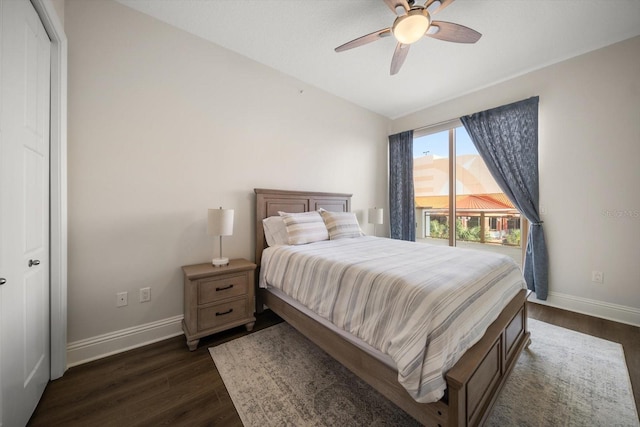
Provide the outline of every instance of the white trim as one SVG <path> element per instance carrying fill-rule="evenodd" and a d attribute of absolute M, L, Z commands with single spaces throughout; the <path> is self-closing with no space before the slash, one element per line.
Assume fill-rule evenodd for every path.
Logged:
<path fill-rule="evenodd" d="M 51 41 L 51 95 L 50 128 L 50 266 L 50 341 L 51 379 L 61 378 L 66 369 L 67 311 L 67 40 L 64 29 L 51 0 L 31 0 Z"/>
<path fill-rule="evenodd" d="M 5 388 L 1 386 L 3 384 L 2 373 L 3 369 L 1 368 L 3 362 L 2 359 L 2 340 L 0 336 L 0 411 L 2 413 L 4 404 L 3 392 L 3 388 Z M 3 138 L 2 135 L 2 107 L 0 102 L 0 151 L 2 151 Z M 4 3 L 0 0 L 0 26 L 3 25 L 4 7 Z M 3 68 L 2 57 L 0 54 L 0 83 L 2 80 L 2 72 Z M 3 43 L 2 36 L 3 32 L 0 27 L 0 52 L 2 49 Z M 0 292 L 0 320 L 2 317 L 2 292 Z M 0 414 L 0 427 L 4 426 L 3 425 L 3 418 Z M 0 85 L 0 94 L 1 92 L 1 83 Z M 0 235 L 0 239 L 4 236 Z M 3 333 L 0 330 L 0 335 Z M 0 274 L 1 277 L 4 274 Z M 2 228 L 0 226 L 0 231 Z"/>
<path fill-rule="evenodd" d="M 640 309 L 616 304 L 583 298 L 570 295 L 553 292 L 549 292 L 548 297 L 546 301 L 536 299 L 535 292 L 529 300 L 531 302 L 567 310 L 592 316 L 640 327 Z"/>
<path fill-rule="evenodd" d="M 140 347 L 183 334 L 182 327 L 183 314 L 173 317 L 101 335 L 94 337 L 73 342 L 67 346 L 67 355 L 68 367 L 71 367 Z"/>

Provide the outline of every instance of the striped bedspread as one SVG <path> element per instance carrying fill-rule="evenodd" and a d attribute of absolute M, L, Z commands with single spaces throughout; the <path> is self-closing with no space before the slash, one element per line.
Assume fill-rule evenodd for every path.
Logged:
<path fill-rule="evenodd" d="M 525 286 L 520 270 L 510 257 L 485 252 L 365 236 L 357 238 L 324 241 L 298 246 L 275 246 L 264 250 L 261 264 L 260 287 L 277 287 L 324 318 L 391 357 L 397 365 L 399 382 L 417 402 L 437 402 L 446 390 L 445 374 L 472 345 L 476 343 L 510 300 Z"/>

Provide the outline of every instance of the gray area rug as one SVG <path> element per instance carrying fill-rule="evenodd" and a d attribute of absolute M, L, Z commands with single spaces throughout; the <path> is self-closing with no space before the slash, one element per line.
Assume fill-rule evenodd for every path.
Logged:
<path fill-rule="evenodd" d="M 210 353 L 245 426 L 410 426 L 418 423 L 284 322 L 266 329 L 209 349 Z M 619 344 L 589 336 L 534 320 L 528 320 L 533 342 L 529 348 L 524 350 L 498 399 L 487 424 L 491 426 L 640 426 L 622 348 Z"/>

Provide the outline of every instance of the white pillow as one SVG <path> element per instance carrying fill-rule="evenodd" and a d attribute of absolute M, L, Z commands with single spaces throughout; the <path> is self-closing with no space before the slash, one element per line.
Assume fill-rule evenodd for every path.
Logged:
<path fill-rule="evenodd" d="M 358 237 L 364 235 L 361 230 L 355 213 L 349 212 L 332 212 L 324 210 L 321 210 L 321 215 L 324 221 L 329 234 L 329 238 L 333 240 Z"/>
<path fill-rule="evenodd" d="M 297 245 L 321 241 L 329 239 L 328 231 L 322 218 L 319 212 L 315 211 L 300 213 L 293 213 L 279 212 L 285 224 L 288 236 L 288 243 L 291 245 Z"/>
<path fill-rule="evenodd" d="M 287 231 L 286 226 L 282 217 L 278 216 L 272 216 L 262 220 L 265 237 L 268 246 L 281 245 L 288 245 L 288 235 Z"/>

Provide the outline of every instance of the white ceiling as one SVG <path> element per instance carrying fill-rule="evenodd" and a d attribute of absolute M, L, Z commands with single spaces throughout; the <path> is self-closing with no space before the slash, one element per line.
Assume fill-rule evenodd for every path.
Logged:
<path fill-rule="evenodd" d="M 385 116 L 395 118 L 545 66 L 640 34 L 640 0 L 457 0 L 433 19 L 458 23 L 479 31 L 483 36 L 476 44 L 466 45 L 425 38 L 412 45 L 405 64 L 397 75 L 389 76 L 389 68 L 396 41 L 390 37 L 345 52 L 335 53 L 333 48 L 358 37 L 392 25 L 394 15 L 382 0 L 116 0 L 123 4 L 285 73 L 311 85 Z"/>

